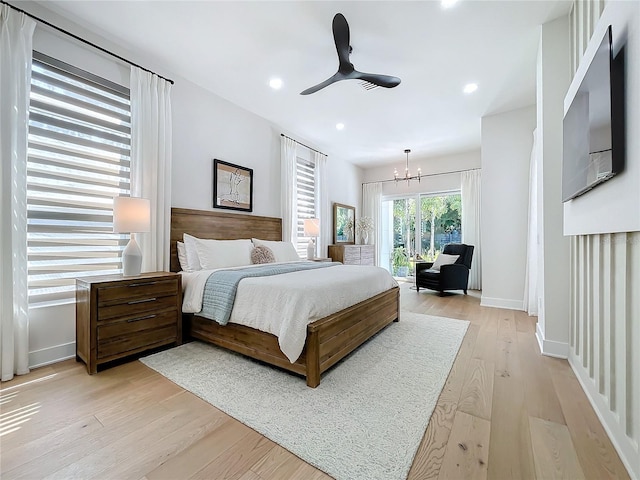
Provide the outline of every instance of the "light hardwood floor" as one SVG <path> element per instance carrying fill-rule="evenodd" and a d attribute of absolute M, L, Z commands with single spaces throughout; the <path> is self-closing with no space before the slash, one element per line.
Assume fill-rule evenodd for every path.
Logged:
<path fill-rule="evenodd" d="M 330 478 L 297 457 L 136 361 L 89 376 L 83 365 L 71 360 L 38 369 L 3 384 L 0 395 L 0 476 L 4 479 L 21 478 L 206 479 L 275 480 L 289 479 L 312 480 Z M 434 292 L 410 290 L 408 283 L 401 286 L 401 308 L 415 312 L 467 320 L 471 323 L 409 473 L 409 479 L 461 479 L 484 478 L 507 479 L 582 479 L 629 478 L 622 464 L 566 361 L 540 356 L 534 334 L 535 320 L 522 312 L 480 307 L 479 294 L 438 296 Z"/>

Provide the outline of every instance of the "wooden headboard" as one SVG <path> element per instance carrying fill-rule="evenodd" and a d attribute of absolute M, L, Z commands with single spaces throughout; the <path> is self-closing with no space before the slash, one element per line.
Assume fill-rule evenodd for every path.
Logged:
<path fill-rule="evenodd" d="M 244 214 L 237 214 L 177 208 L 171 208 L 170 250 L 170 268 L 172 272 L 179 272 L 180 268 L 177 256 L 177 249 L 176 242 L 183 239 L 184 232 L 199 238 L 222 240 L 227 240 L 251 238 L 257 238 L 265 240 L 282 240 L 282 218 L 267 217 Z"/>

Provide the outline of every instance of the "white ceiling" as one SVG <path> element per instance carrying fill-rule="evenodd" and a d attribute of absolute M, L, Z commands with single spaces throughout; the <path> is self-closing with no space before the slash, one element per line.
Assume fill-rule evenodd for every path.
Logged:
<path fill-rule="evenodd" d="M 463 0 L 450 9 L 442 9 L 439 1 L 355 1 L 220 2 L 202 1 L 74 1 L 50 0 L 42 3 L 48 8 L 128 48 L 145 54 L 151 61 L 275 123 L 316 148 L 364 167 L 404 160 L 404 148 L 412 148 L 412 159 L 471 150 L 480 147 L 480 120 L 481 116 L 535 104 L 535 72 L 539 25 L 570 12 L 570 0 L 493 1 Z M 334 14 L 341 11 L 349 22 L 353 52 L 350 59 L 358 70 L 401 77 L 402 83 L 394 89 L 379 88 L 367 91 L 355 80 L 339 82 L 311 95 L 302 96 L 298 93 L 334 74 L 338 65 L 331 27 Z M 280 91 L 273 91 L 267 83 L 276 75 L 285 83 Z M 465 95 L 461 89 L 471 81 L 480 86 L 475 94 Z M 335 129 L 338 122 L 346 124 L 342 132 Z"/>

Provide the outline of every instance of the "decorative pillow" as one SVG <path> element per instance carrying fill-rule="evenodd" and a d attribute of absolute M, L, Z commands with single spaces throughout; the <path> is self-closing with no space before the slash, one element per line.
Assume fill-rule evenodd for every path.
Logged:
<path fill-rule="evenodd" d="M 185 233 L 183 235 L 183 239 L 185 248 L 186 258 L 186 263 L 187 267 L 184 271 L 198 271 L 202 269 L 198 255 L 196 246 L 196 242 L 198 238 Z"/>
<path fill-rule="evenodd" d="M 271 263 L 275 262 L 275 257 L 273 251 L 268 247 L 264 245 L 258 245 L 253 248 L 251 254 L 251 262 L 254 264 L 258 264 Z"/>
<path fill-rule="evenodd" d="M 251 252 L 253 245 L 249 239 L 228 240 L 196 239 L 195 244 L 198 258 L 202 269 L 208 270 L 228 267 L 245 266 L 251 264 Z"/>
<path fill-rule="evenodd" d="M 291 242 L 281 241 L 269 241 L 252 238 L 252 241 L 255 246 L 266 246 L 271 249 L 275 257 L 275 261 L 278 262 L 299 261 L 300 259 L 295 248 Z"/>
<path fill-rule="evenodd" d="M 178 260 L 182 271 L 187 271 L 187 272 L 191 271 L 187 258 L 186 249 L 184 242 L 177 241 L 177 250 Z"/>
<path fill-rule="evenodd" d="M 460 256 L 458 255 L 441 254 L 438 255 L 438 256 L 430 269 L 440 271 L 441 266 L 446 265 L 454 264 Z"/>

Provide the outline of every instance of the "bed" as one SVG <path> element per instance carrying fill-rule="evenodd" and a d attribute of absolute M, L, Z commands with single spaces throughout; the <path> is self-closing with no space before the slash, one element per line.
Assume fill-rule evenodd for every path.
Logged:
<path fill-rule="evenodd" d="M 276 336 L 247 326 L 231 323 L 224 326 L 195 314 L 183 313 L 183 332 L 186 337 L 205 341 L 305 377 L 308 386 L 314 388 L 318 386 L 322 374 L 378 332 L 391 323 L 399 320 L 399 288 L 396 286 L 390 289 L 326 317 L 308 324 L 306 341 L 301 354 L 293 364 L 282 352 Z M 170 249 L 171 271 L 178 272 L 180 268 L 177 256 L 177 241 L 181 241 L 185 233 L 204 239 L 229 240 L 255 237 L 265 240 L 282 240 L 282 222 L 279 218 L 186 209 L 171 208 L 171 228 Z"/>

